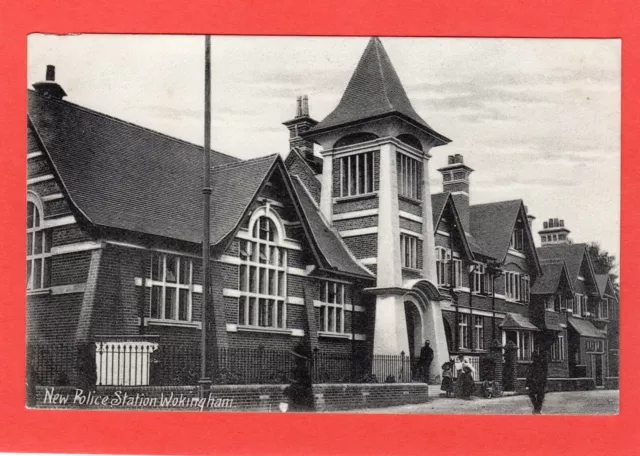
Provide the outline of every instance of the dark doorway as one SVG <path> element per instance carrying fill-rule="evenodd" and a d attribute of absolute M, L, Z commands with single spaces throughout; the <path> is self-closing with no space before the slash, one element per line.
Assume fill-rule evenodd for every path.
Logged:
<path fill-rule="evenodd" d="M 595 382 L 596 386 L 599 387 L 604 386 L 603 365 L 603 356 L 599 354 L 592 354 L 592 367 L 593 375 Z"/>

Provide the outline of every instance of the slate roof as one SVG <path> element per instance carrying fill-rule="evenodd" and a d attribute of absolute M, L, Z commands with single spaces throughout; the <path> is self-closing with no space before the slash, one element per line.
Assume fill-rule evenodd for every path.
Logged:
<path fill-rule="evenodd" d="M 443 193 L 431 194 L 433 223 L 434 229 L 437 229 L 437 225 L 442 215 L 443 210 L 446 202 L 450 194 L 448 191 Z"/>
<path fill-rule="evenodd" d="M 45 97 L 28 90 L 28 117 L 32 128 L 42 142 L 67 193 L 75 206 L 91 222 L 100 226 L 123 229 L 192 242 L 201 242 L 203 148 L 65 101 Z M 273 159 L 242 162 L 234 157 L 211 151 L 211 166 L 238 163 L 240 167 L 230 176 L 245 182 L 246 191 L 252 191 L 246 181 L 255 183 L 265 174 Z M 225 224 L 218 224 L 220 217 L 227 218 L 228 186 L 223 193 L 218 185 L 212 195 L 212 226 L 219 226 L 224 229 Z M 213 173 L 212 182 L 215 187 L 222 175 Z"/>
<path fill-rule="evenodd" d="M 611 277 L 607 274 L 596 274 L 595 277 L 599 292 L 600 297 L 604 297 L 605 293 L 607 292 L 607 288 L 610 283 Z M 611 286 L 611 291 L 610 295 L 615 297 L 615 292 Z"/>
<path fill-rule="evenodd" d="M 531 288 L 531 294 L 554 294 L 558 290 L 563 273 L 567 275 L 567 281 L 572 290 L 572 282 L 568 280 L 568 272 L 567 274 L 565 263 L 563 261 L 554 263 L 542 262 L 541 265 L 543 276 L 538 276 L 534 284 Z"/>
<path fill-rule="evenodd" d="M 303 211 L 305 219 L 310 227 L 313 237 L 317 242 L 321 251 L 331 268 L 350 274 L 371 279 L 375 277 L 370 271 L 359 265 L 339 236 L 325 221 L 314 202 L 305 189 L 304 185 L 298 177 L 294 176 L 292 179 L 293 186 Z"/>
<path fill-rule="evenodd" d="M 505 318 L 499 326 L 504 329 L 518 329 L 531 330 L 535 331 L 539 330 L 529 319 L 529 318 L 523 315 L 515 313 L 506 313 Z"/>
<path fill-rule="evenodd" d="M 538 257 L 543 261 L 548 260 L 563 260 L 566 264 L 569 278 L 574 284 L 578 277 L 583 258 L 587 257 L 587 245 L 583 243 L 579 244 L 560 244 L 548 245 L 537 248 Z"/>
<path fill-rule="evenodd" d="M 515 224 L 520 209 L 522 205 L 522 200 L 511 200 L 470 206 L 470 230 L 475 240 L 476 245 L 483 250 L 485 255 L 497 260 L 502 261 L 506 256 Z"/>
<path fill-rule="evenodd" d="M 599 338 L 605 338 L 607 337 L 606 333 L 598 329 L 588 320 L 572 317 L 568 317 L 568 321 L 571 326 L 577 331 L 579 335 L 584 337 Z"/>
<path fill-rule="evenodd" d="M 396 72 L 379 38 L 373 37 L 369 42 L 355 70 L 337 107 L 323 120 L 303 134 L 303 136 L 364 120 L 394 114 L 398 115 L 427 132 L 439 140 L 442 145 L 452 141 L 434 131 L 414 109 Z"/>

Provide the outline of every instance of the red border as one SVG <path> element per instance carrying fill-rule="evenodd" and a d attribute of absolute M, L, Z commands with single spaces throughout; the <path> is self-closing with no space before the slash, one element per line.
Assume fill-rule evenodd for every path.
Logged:
<path fill-rule="evenodd" d="M 583 0 L 579 2 L 450 0 L 432 4 L 415 0 L 380 4 L 371 0 L 333 0 L 318 2 L 279 0 L 268 5 L 255 0 L 238 0 L 223 6 L 220 1 L 190 0 L 186 2 L 113 0 L 71 1 L 5 1 L 1 6 L 0 74 L 2 98 L 0 105 L 0 177 L 0 213 L 2 217 L 2 254 L 0 258 L 0 299 L 3 324 L 0 330 L 0 417 L 0 451 L 169 454 L 204 453 L 241 454 L 416 454 L 420 453 L 445 454 L 636 454 L 640 444 L 635 424 L 638 395 L 633 393 L 631 379 L 640 366 L 630 350 L 640 342 L 631 324 L 639 309 L 632 305 L 639 297 L 632 280 L 640 274 L 632 253 L 639 252 L 633 227 L 638 215 L 634 207 L 640 161 L 636 156 L 638 145 L 639 95 L 637 81 L 640 58 L 636 0 Z M 381 415 L 305 415 L 151 412 L 29 411 L 24 408 L 24 272 L 22 266 L 24 236 L 26 35 L 31 32 L 82 32 L 255 34 L 468 36 L 537 37 L 622 37 L 623 82 L 622 233 L 622 344 L 625 348 L 622 365 L 621 415 L 610 417 Z M 595 219 L 594 223 L 615 223 Z"/>

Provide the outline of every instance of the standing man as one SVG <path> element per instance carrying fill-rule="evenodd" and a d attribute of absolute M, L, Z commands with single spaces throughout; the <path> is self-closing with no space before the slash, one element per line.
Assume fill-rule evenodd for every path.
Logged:
<path fill-rule="evenodd" d="M 548 363 L 547 358 L 544 353 L 534 352 L 533 354 L 533 358 L 526 384 L 529 396 L 533 406 L 533 414 L 540 414 L 544 399 L 547 380 L 548 368 Z"/>
<path fill-rule="evenodd" d="M 425 383 L 429 383 L 429 378 L 430 366 L 433 360 L 434 356 L 434 352 L 430 345 L 430 341 L 426 340 L 424 345 L 421 350 L 419 359 L 418 364 L 420 372 Z"/>

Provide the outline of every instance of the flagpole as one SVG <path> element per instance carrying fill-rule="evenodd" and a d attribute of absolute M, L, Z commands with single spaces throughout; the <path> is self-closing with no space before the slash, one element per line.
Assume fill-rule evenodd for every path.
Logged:
<path fill-rule="evenodd" d="M 201 316 L 201 358 L 200 389 L 203 396 L 206 390 L 207 392 L 211 382 L 211 379 L 207 377 L 207 355 L 206 351 L 207 345 L 207 312 L 210 300 L 210 200 L 212 191 L 211 187 L 210 164 L 211 96 L 211 59 L 210 36 L 205 34 L 205 71 L 204 75 L 205 99 L 204 109 L 205 113 L 204 120 L 204 180 L 202 192 L 203 194 L 203 232 L 202 255 L 203 297 Z"/>

